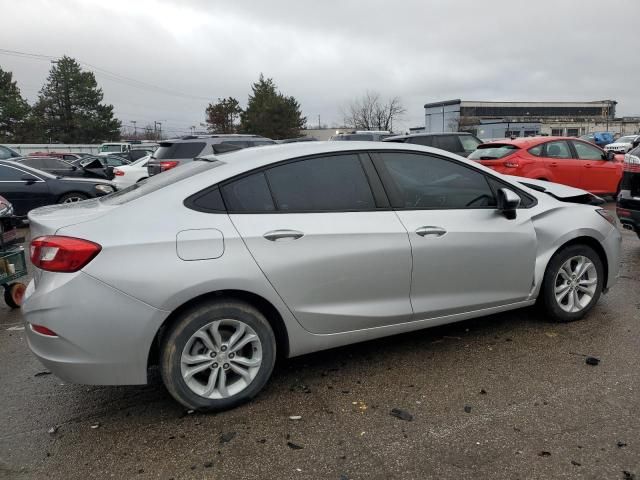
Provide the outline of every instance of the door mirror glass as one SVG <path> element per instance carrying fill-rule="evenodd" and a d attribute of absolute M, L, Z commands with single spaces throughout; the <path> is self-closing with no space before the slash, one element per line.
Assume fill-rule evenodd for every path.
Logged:
<path fill-rule="evenodd" d="M 509 189 L 505 188 L 500 188 L 497 193 L 497 206 L 498 210 L 502 212 L 507 219 L 511 220 L 516 218 L 516 211 L 521 201 L 520 197 L 513 191 Z"/>
<path fill-rule="evenodd" d="M 607 151 L 606 153 L 605 151 L 604 158 L 606 160 L 611 161 L 615 159 L 615 153 L 612 151 Z"/>

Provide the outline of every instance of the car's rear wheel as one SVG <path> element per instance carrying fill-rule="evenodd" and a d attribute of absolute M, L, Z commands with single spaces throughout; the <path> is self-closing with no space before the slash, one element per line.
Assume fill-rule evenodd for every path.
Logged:
<path fill-rule="evenodd" d="M 220 300 L 201 304 L 182 313 L 164 337 L 161 348 L 161 372 L 166 388 L 174 398 L 188 408 L 204 411 L 220 410 L 234 407 L 254 397 L 265 385 L 272 372 L 276 356 L 276 341 L 272 328 L 262 313 L 251 305 L 240 301 Z"/>
<path fill-rule="evenodd" d="M 64 195 L 59 199 L 58 203 L 75 203 L 81 201 L 86 200 L 89 198 L 86 194 L 79 192 L 71 192 L 73 193 L 68 193 Z"/>
<path fill-rule="evenodd" d="M 603 287 L 604 273 L 602 262 L 599 256 L 591 247 L 584 245 L 572 245 L 558 251 L 551 259 L 547 267 L 544 277 L 541 294 L 541 300 L 547 314 L 554 320 L 560 322 L 568 322 L 580 319 L 597 303 Z"/>

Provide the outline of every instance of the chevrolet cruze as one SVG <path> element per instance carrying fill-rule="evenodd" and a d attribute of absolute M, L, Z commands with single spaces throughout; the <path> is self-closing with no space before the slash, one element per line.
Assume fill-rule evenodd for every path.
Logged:
<path fill-rule="evenodd" d="M 64 380 L 77 383 L 115 385 L 147 383 L 148 366 L 158 364 L 167 389 L 179 402 L 192 409 L 213 410 L 232 407 L 255 396 L 267 382 L 277 357 L 287 357 L 540 303 L 553 320 L 564 322 L 582 318 L 617 279 L 621 237 L 610 214 L 596 205 L 598 198 L 582 190 L 546 182 L 509 177 L 442 150 L 407 144 L 360 142 L 308 142 L 242 150 L 197 160 L 105 197 L 74 204 L 46 207 L 31 211 L 31 259 L 36 271 L 25 295 L 24 311 L 29 346 L 42 363 Z"/>

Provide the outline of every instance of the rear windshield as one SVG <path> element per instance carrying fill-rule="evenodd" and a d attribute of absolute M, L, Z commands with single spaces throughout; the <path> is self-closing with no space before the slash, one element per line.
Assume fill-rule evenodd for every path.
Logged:
<path fill-rule="evenodd" d="M 470 135 L 460 135 L 459 138 L 463 148 L 463 150 L 468 151 L 474 151 L 482 142 L 474 136 Z"/>
<path fill-rule="evenodd" d="M 332 136 L 331 139 L 333 141 L 373 141 L 373 135 L 369 134 L 343 134 L 341 135 Z"/>
<path fill-rule="evenodd" d="M 153 154 L 153 158 L 161 160 L 172 159 L 191 159 L 196 157 L 202 152 L 206 145 L 204 142 L 182 142 L 178 143 L 162 142 L 158 148 Z"/>
<path fill-rule="evenodd" d="M 468 159 L 479 160 L 489 160 L 500 159 L 512 154 L 520 148 L 512 144 L 482 144 L 477 146 L 477 149 L 469 155 Z"/>
<path fill-rule="evenodd" d="M 124 204 L 170 185 L 218 166 L 223 163 L 217 160 L 208 160 L 198 159 L 149 178 L 146 181 L 134 184 L 126 188 L 100 198 L 100 202 L 106 205 L 120 205 Z"/>

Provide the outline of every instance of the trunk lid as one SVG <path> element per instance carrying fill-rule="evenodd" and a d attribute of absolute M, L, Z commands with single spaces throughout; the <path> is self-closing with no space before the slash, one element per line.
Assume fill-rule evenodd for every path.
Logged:
<path fill-rule="evenodd" d="M 86 222 L 102 216 L 117 207 L 116 205 L 105 205 L 98 199 L 91 199 L 82 202 L 65 204 L 52 205 L 38 208 L 29 212 L 28 216 L 32 238 L 45 235 L 53 235 L 60 229 L 67 226 Z"/>

